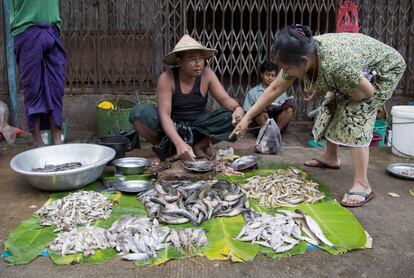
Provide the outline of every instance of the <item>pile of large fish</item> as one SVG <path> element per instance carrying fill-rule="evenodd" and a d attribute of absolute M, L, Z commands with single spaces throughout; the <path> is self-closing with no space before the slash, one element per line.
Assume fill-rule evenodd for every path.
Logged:
<path fill-rule="evenodd" d="M 244 201 L 240 186 L 236 185 L 224 180 L 215 181 L 215 179 L 210 181 L 200 181 L 196 182 L 186 181 L 167 181 L 156 183 L 153 189 L 148 190 L 138 195 L 139 200 L 143 202 L 148 212 L 149 217 L 158 219 L 161 223 L 168 224 L 181 224 L 189 222 L 196 226 L 200 225 L 204 221 L 216 216 L 230 217 L 240 214 L 241 210 L 244 206 Z"/>
<path fill-rule="evenodd" d="M 313 218 L 299 211 L 297 212 L 293 212 L 285 210 L 279 210 L 279 214 L 273 216 L 263 213 L 262 215 L 250 214 L 249 217 L 245 217 L 247 221 L 246 225 L 241 230 L 239 234 L 236 238 L 242 241 L 248 241 L 262 246 L 271 248 L 274 252 L 279 253 L 286 252 L 290 250 L 302 240 L 303 240 L 315 246 L 318 246 L 322 243 L 333 248 L 336 248 L 326 237 L 319 225 Z"/>
<path fill-rule="evenodd" d="M 177 231 L 165 226 L 160 226 L 156 219 L 143 218 L 134 216 L 127 216 L 122 219 L 113 223 L 110 229 L 106 230 L 106 235 L 109 241 L 111 247 L 113 247 L 118 251 L 124 260 L 143 260 L 152 257 L 157 257 L 157 251 L 168 247 L 172 244 L 179 252 L 184 253 L 191 252 L 206 245 L 207 243 L 207 238 L 203 229 L 191 229 L 189 228 Z"/>
<path fill-rule="evenodd" d="M 57 228 L 53 231 L 70 230 L 79 225 L 86 225 L 97 219 L 107 219 L 111 213 L 112 202 L 105 196 L 99 193 L 91 191 L 78 191 L 68 195 L 63 198 L 54 201 L 48 205 L 43 207 L 37 212 L 41 217 L 39 224 L 44 226 L 57 225 Z"/>
<path fill-rule="evenodd" d="M 293 206 L 303 202 L 313 203 L 324 198 L 325 194 L 318 190 L 319 185 L 317 183 L 303 177 L 293 170 L 290 169 L 286 170 L 278 170 L 277 173 L 267 176 L 255 176 L 247 179 L 247 183 L 242 186 L 242 191 L 246 196 L 248 198 L 259 200 L 259 204 L 263 206 L 275 207 L 288 206 Z"/>
<path fill-rule="evenodd" d="M 83 255 L 87 257 L 95 254 L 95 250 L 100 249 L 105 249 L 111 247 L 105 233 L 106 230 L 98 227 L 92 226 L 86 225 L 88 226 L 74 228 L 70 231 L 58 234 L 56 239 L 49 245 L 50 250 L 60 252 L 63 257 L 68 254 L 83 253 Z"/>

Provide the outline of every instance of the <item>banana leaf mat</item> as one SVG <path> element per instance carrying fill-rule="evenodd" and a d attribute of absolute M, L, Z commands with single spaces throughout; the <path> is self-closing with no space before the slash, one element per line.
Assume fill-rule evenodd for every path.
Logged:
<path fill-rule="evenodd" d="M 319 190 L 325 193 L 325 198 L 313 204 L 303 203 L 294 207 L 284 208 L 290 210 L 300 209 L 318 222 L 326 236 L 337 248 L 331 248 L 326 246 L 315 247 L 303 241 L 287 252 L 281 253 L 275 253 L 272 249 L 247 242 L 243 242 L 235 239 L 246 222 L 242 216 L 210 218 L 199 226 L 207 231 L 208 244 L 203 250 L 197 250 L 190 254 L 182 255 L 175 248 L 171 247 L 158 251 L 157 257 L 135 262 L 136 265 L 159 265 L 171 260 L 183 259 L 193 256 L 203 256 L 210 260 L 229 260 L 233 262 L 252 261 L 259 253 L 274 258 L 287 257 L 304 253 L 308 250 L 317 250 L 321 249 L 334 255 L 340 255 L 350 250 L 368 248 L 370 244 L 366 232 L 358 221 L 349 210 L 341 206 L 333 197 L 327 185 L 314 179 L 303 172 L 306 177 L 319 183 Z M 63 256 L 59 253 L 47 250 L 49 243 L 56 238 L 57 234 L 53 232 L 54 226 L 45 227 L 38 224 L 39 216 L 35 214 L 30 218 L 24 221 L 12 231 L 4 242 L 3 259 L 10 265 L 28 264 L 39 256 L 49 256 L 55 264 L 60 265 L 78 263 L 101 264 L 117 256 L 116 249 L 109 249 L 97 250 L 95 255 L 86 257 L 81 254 L 76 254 Z M 143 204 L 139 202 L 135 195 L 117 192 L 115 193 L 105 193 L 114 203 L 112 214 L 108 219 L 95 221 L 93 225 L 104 228 L 109 228 L 116 220 L 128 215 L 133 215 L 145 217 L 147 214 Z M 257 170 L 247 172 L 242 176 L 216 176 L 220 179 L 225 179 L 242 185 L 246 179 L 255 175 L 268 175 L 279 169 L 286 169 L 290 167 L 299 168 L 294 165 L 266 162 L 260 164 Z M 272 215 L 276 213 L 275 209 L 260 206 L 256 200 L 248 199 L 250 207 L 257 212 L 265 212 Z M 45 205 L 70 193 L 69 192 L 51 194 L 50 198 Z M 96 190 L 100 185 L 96 182 L 87 186 L 82 190 Z M 150 179 L 148 175 L 128 176 L 127 179 Z M 189 227 L 193 227 L 191 223 L 180 225 L 169 225 L 175 229 Z"/>

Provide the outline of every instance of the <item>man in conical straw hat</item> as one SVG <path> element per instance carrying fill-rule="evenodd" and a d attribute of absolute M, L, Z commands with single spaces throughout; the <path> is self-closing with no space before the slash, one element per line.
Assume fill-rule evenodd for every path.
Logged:
<path fill-rule="evenodd" d="M 206 47 L 188 35 L 184 35 L 179 41 L 171 52 L 165 56 L 164 63 L 173 67 L 160 75 L 157 84 L 157 105 L 149 104 L 138 104 L 130 114 L 130 120 L 134 125 L 139 134 L 154 145 L 153 149 L 161 160 L 174 154 L 174 148 L 182 160 L 192 160 L 199 158 L 208 157 L 207 152 L 210 145 L 221 140 L 229 140 L 228 136 L 233 127 L 244 114 L 243 109 L 236 100 L 229 96 L 210 67 L 206 66 L 205 61 L 213 56 L 218 51 Z M 205 111 L 209 92 L 223 107 L 212 112 Z"/>

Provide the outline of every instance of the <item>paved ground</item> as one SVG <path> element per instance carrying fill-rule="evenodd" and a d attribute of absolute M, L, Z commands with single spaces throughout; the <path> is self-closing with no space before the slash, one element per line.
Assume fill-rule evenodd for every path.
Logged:
<path fill-rule="evenodd" d="M 372 149 L 369 170 L 369 176 L 377 197 L 363 208 L 352 209 L 353 212 L 373 238 L 373 249 L 353 251 L 340 256 L 335 256 L 319 251 L 315 251 L 289 258 L 275 260 L 259 255 L 253 262 L 237 263 L 209 261 L 202 257 L 178 261 L 173 261 L 157 267 L 136 267 L 132 264 L 115 259 L 102 265 L 78 265 L 56 266 L 47 258 L 38 258 L 27 266 L 7 267 L 2 260 L 0 264 L 0 277 L 39 277 L 43 276 L 56 277 L 153 277 L 414 277 L 414 198 L 408 194 L 408 189 L 414 190 L 414 182 L 392 178 L 385 173 L 385 167 L 391 162 L 402 162 L 406 160 L 391 155 L 389 149 L 377 148 Z M 48 193 L 33 189 L 9 168 L 9 161 L 14 155 L 28 148 L 29 138 L 20 138 L 13 147 L 5 145 L 4 140 L 0 145 L 0 244 L 7 237 L 8 233 L 23 220 L 29 217 L 35 209 L 29 207 L 35 205 L 39 208 L 48 198 Z M 349 152 L 346 148 L 339 150 L 343 166 L 341 170 L 306 169 L 315 177 L 329 184 L 334 195 L 340 198 L 351 184 L 352 168 Z M 317 156 L 320 150 L 305 148 L 304 143 L 308 136 L 307 134 L 287 135 L 283 154 L 276 156 L 263 156 L 264 160 L 280 161 L 301 164 L 305 159 Z M 244 140 L 233 145 L 237 151 L 244 154 L 249 152 L 252 140 Z M 147 149 L 133 152 L 128 155 L 152 156 L 151 152 Z M 388 191 L 400 194 L 401 198 L 393 198 L 387 195 Z M 78 137 L 86 139 L 92 137 L 87 132 Z"/>

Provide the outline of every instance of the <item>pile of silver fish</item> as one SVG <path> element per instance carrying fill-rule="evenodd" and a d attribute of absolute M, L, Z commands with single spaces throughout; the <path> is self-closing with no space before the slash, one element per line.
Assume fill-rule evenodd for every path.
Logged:
<path fill-rule="evenodd" d="M 236 238 L 242 241 L 247 241 L 266 247 L 271 248 L 274 252 L 279 253 L 286 252 L 290 250 L 302 240 L 303 240 L 315 246 L 320 246 L 322 242 L 329 247 L 336 248 L 326 237 L 319 225 L 313 218 L 299 211 L 295 212 L 284 210 L 278 210 L 279 214 L 272 216 L 264 213 L 261 215 L 250 215 L 247 219 L 245 215 L 247 221 L 246 225 L 241 230 L 239 234 Z"/>
<path fill-rule="evenodd" d="M 110 246 L 116 249 L 122 257 L 123 260 L 144 260 L 151 257 L 156 258 L 159 250 L 167 248 L 172 244 L 180 253 L 187 254 L 207 245 L 207 238 L 203 229 L 194 229 L 188 228 L 180 230 L 175 230 L 165 226 L 160 226 L 156 219 L 144 218 L 133 216 L 127 216 L 115 222 L 106 232 L 106 236 L 108 239 Z"/>
<path fill-rule="evenodd" d="M 112 209 L 112 202 L 105 196 L 99 193 L 91 191 L 78 191 L 68 195 L 61 199 L 56 200 L 49 204 L 43 207 L 37 212 L 41 217 L 39 224 L 45 226 L 57 225 L 57 228 L 53 231 L 70 230 L 74 228 L 78 225 L 86 225 L 97 219 L 106 219 L 110 216 Z"/>
<path fill-rule="evenodd" d="M 186 181 L 162 181 L 154 185 L 154 188 L 138 194 L 139 201 L 143 202 L 148 212 L 149 217 L 158 219 L 161 223 L 168 224 L 181 224 L 189 222 L 196 226 L 200 225 L 204 221 L 216 216 L 230 217 L 240 214 L 244 204 L 243 194 L 239 186 L 224 180 L 212 180 L 210 181 L 200 181 L 196 182 Z"/>
<path fill-rule="evenodd" d="M 242 241 L 247 241 L 267 247 L 272 248 L 273 252 L 280 253 L 285 252 L 291 249 L 300 242 L 301 231 L 299 227 L 292 218 L 284 215 L 271 216 L 266 214 L 264 214 L 256 218 L 252 221 L 246 223 L 236 238 Z"/>
<path fill-rule="evenodd" d="M 289 206 L 293 206 L 303 202 L 313 203 L 322 199 L 326 196 L 318 190 L 319 185 L 317 183 L 303 177 L 296 172 L 290 169 L 287 170 L 278 170 L 277 173 L 267 176 L 255 176 L 247 179 L 248 182 L 242 186 L 242 191 L 246 196 L 248 198 L 259 200 L 259 204 L 263 206 L 274 207 Z"/>
<path fill-rule="evenodd" d="M 56 239 L 49 245 L 50 250 L 60 252 L 63 257 L 68 254 L 83 253 L 83 255 L 87 257 L 95 254 L 95 250 L 100 249 L 106 249 L 111 247 L 105 233 L 106 230 L 98 227 L 92 226 L 87 225 L 87 226 L 75 228 L 70 231 L 58 234 Z"/>
<path fill-rule="evenodd" d="M 80 162 L 68 162 L 70 163 L 56 164 L 58 165 L 50 164 L 46 164 L 45 167 L 41 168 L 33 168 L 32 171 L 35 172 L 55 172 L 69 170 L 78 168 L 82 167 L 82 163 Z"/>
<path fill-rule="evenodd" d="M 186 229 L 177 230 L 171 229 L 170 239 L 175 248 L 182 254 L 186 254 L 191 253 L 207 245 L 208 241 L 205 230 L 200 229 L 184 228 Z"/>
<path fill-rule="evenodd" d="M 160 226 L 156 219 L 150 220 L 152 219 L 133 216 L 127 216 L 115 222 L 114 222 L 110 229 L 107 230 L 106 235 L 112 248 L 113 246 L 122 256 L 122 260 L 143 260 L 151 257 L 155 258 L 157 255 L 157 251 L 166 248 L 170 245 L 169 238 L 171 229 L 168 227 Z"/>

